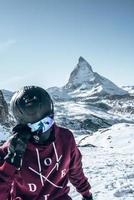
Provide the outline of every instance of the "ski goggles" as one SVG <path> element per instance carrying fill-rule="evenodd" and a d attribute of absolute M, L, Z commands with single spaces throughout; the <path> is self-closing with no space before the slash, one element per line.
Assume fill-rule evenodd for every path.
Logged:
<path fill-rule="evenodd" d="M 44 118 L 37 122 L 32 124 L 33 123 L 29 123 L 27 124 L 29 128 L 30 127 L 32 132 L 36 132 L 35 131 L 38 133 L 44 133 L 51 128 L 54 123 L 54 120 L 50 117 L 48 116 Z"/>

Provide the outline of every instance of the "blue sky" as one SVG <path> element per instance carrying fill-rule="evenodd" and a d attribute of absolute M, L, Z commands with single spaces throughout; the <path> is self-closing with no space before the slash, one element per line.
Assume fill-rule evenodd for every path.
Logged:
<path fill-rule="evenodd" d="M 134 85 L 133 75 L 134 77 L 134 0 L 11 0 L 0 0 L 0 88 L 15 90 L 25 85 L 39 85 L 45 88 L 53 86 L 64 86 L 68 80 L 70 74 L 76 65 L 80 56 L 84 57 L 91 65 L 93 70 L 106 77 L 118 85 Z"/>

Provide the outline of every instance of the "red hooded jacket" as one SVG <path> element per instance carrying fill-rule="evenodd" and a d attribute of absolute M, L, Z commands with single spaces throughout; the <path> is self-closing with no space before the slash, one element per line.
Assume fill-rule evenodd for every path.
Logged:
<path fill-rule="evenodd" d="M 84 175 L 82 167 L 81 156 L 80 152 L 77 147 L 72 133 L 67 129 L 59 127 L 54 124 L 55 140 L 49 144 L 45 145 L 36 145 L 29 142 L 26 151 L 24 155 L 21 169 L 18 171 L 16 167 L 4 161 L 4 158 L 7 153 L 7 148 L 9 144 L 7 142 L 2 146 L 0 148 L 0 200 L 64 200 L 68 200 L 72 199 L 68 195 L 69 191 L 69 187 L 67 186 L 68 180 L 74 185 L 79 193 L 86 196 L 90 195 L 90 185 L 87 179 Z"/>

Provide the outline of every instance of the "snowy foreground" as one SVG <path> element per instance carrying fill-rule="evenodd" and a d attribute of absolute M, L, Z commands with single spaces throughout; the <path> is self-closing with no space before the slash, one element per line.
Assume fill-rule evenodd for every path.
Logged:
<path fill-rule="evenodd" d="M 83 165 L 84 171 L 89 180 L 89 181 L 92 186 L 92 192 L 95 200 L 134 200 L 134 125 L 130 124 L 117 124 L 108 129 L 104 129 L 97 132 L 92 136 L 86 136 L 88 137 L 81 136 L 77 138 L 77 142 L 79 141 L 80 146 L 80 150 L 83 156 Z M 70 194 L 73 200 L 81 200 L 81 196 L 80 196 L 71 185 L 71 190 Z M 90 147 L 89 143 L 94 145 L 97 147 Z"/>

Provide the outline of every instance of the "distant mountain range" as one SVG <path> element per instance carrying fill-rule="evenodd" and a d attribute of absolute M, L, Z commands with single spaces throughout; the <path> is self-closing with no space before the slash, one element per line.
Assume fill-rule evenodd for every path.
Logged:
<path fill-rule="evenodd" d="M 116 123 L 122 123 L 120 122 L 129 123 L 134 123 L 134 86 L 124 86 L 121 88 L 116 85 L 111 81 L 95 72 L 93 70 L 90 64 L 82 57 L 80 57 L 76 66 L 71 73 L 67 84 L 62 87 L 52 87 L 47 89 L 51 96 L 54 102 L 55 108 L 55 119 L 57 123 L 61 125 L 69 128 L 73 130 L 78 134 L 87 133 L 91 133 L 101 128 L 106 128 Z M 13 94 L 13 92 L 6 90 L 2 90 L 5 98 L 8 104 Z"/>
<path fill-rule="evenodd" d="M 74 69 L 71 73 L 68 81 L 66 85 L 62 87 L 56 87 L 48 88 L 48 91 L 51 95 L 54 101 L 55 105 L 55 114 L 56 112 L 55 118 L 59 124 L 60 124 L 74 130 L 78 133 L 93 132 L 101 128 L 105 128 L 111 126 L 116 123 L 124 122 L 133 123 L 134 115 L 134 97 L 131 89 L 129 89 L 133 87 L 125 87 L 121 88 L 116 85 L 112 82 L 106 78 L 93 71 L 91 66 L 84 58 L 80 57 L 78 63 Z"/>

